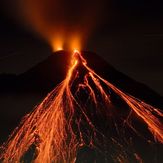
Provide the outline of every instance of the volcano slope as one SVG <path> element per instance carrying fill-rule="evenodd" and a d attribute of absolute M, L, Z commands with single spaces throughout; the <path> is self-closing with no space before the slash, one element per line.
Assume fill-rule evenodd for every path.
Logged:
<path fill-rule="evenodd" d="M 72 55 L 63 51 L 55 53 L 55 64 L 49 64 L 48 60 L 38 65 L 37 67 L 18 77 L 15 77 L 13 90 L 18 87 L 19 92 L 30 91 L 38 91 L 47 92 L 52 89 L 53 85 L 60 83 L 57 87 L 48 94 L 41 104 L 36 107 L 34 111 L 27 115 L 23 120 L 21 124 L 10 137 L 5 145 L 1 156 L 4 161 L 13 161 L 28 160 L 32 158 L 36 162 L 113 162 L 155 162 L 161 159 L 161 144 L 163 139 L 162 134 L 162 125 L 161 121 L 162 111 L 148 104 L 150 103 L 156 106 L 162 105 L 162 98 L 147 87 L 131 79 L 117 71 L 96 55 L 89 52 L 76 52 Z M 58 74 L 54 76 L 54 70 Z"/>

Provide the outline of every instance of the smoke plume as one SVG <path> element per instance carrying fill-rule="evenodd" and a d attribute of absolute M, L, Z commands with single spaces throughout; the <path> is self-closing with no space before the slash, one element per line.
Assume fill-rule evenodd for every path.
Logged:
<path fill-rule="evenodd" d="M 72 50 L 73 49 L 79 49 L 83 48 L 84 44 L 92 32 L 96 25 L 100 20 L 100 16 L 102 12 L 104 5 L 99 1 L 95 0 L 81 0 L 77 1 L 73 0 L 28 0 L 9 0 L 5 2 L 8 7 L 10 15 L 16 18 L 16 19 L 27 27 L 33 30 L 39 34 L 49 42 L 55 50 L 64 49 Z"/>

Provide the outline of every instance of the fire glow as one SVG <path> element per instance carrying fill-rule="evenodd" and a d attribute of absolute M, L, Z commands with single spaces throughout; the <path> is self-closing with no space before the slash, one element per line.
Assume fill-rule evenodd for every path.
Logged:
<path fill-rule="evenodd" d="M 71 62 L 66 78 L 51 92 L 47 96 L 40 105 L 33 110 L 33 111 L 24 117 L 20 125 L 13 133 L 3 147 L 3 152 L 0 156 L 4 163 L 13 162 L 21 162 L 24 158 L 26 154 L 33 146 L 34 150 L 33 155 L 33 161 L 37 163 L 49 163 L 53 162 L 58 163 L 73 163 L 77 161 L 78 151 L 82 148 L 87 147 L 99 151 L 105 148 L 104 155 L 106 163 L 110 160 L 114 162 L 131 162 L 130 157 L 127 152 L 123 143 L 119 142 L 117 138 L 110 135 L 104 135 L 102 131 L 97 127 L 93 118 L 95 117 L 98 119 L 102 118 L 109 122 L 112 114 L 112 111 L 110 107 L 112 104 L 110 97 L 110 90 L 120 97 L 130 108 L 130 112 L 123 121 L 125 125 L 135 130 L 129 120 L 131 112 L 133 112 L 144 122 L 156 141 L 163 143 L 162 124 L 158 117 L 162 117 L 163 113 L 158 109 L 134 97 L 123 92 L 112 84 L 101 77 L 89 67 L 85 59 L 79 51 L 75 50 L 72 55 Z M 113 122 L 117 132 L 121 137 L 123 136 L 118 124 L 115 121 Z M 141 158 L 137 153 L 133 153 L 133 157 L 138 161 L 141 162 Z M 84 93 L 87 95 L 87 99 L 82 99 Z M 83 70 L 81 74 L 80 68 Z M 116 153 L 112 150 L 118 151 Z M 106 151 L 111 151 L 112 153 L 108 152 Z M 93 112 L 95 115 L 92 116 Z"/>
<path fill-rule="evenodd" d="M 81 39 L 82 37 L 78 34 L 74 35 L 72 36 L 74 37 L 67 37 L 67 39 L 64 38 L 66 38 L 65 36 L 63 37 L 62 38 L 60 34 L 59 37 L 56 37 L 50 40 L 51 48 L 52 46 L 53 51 L 57 51 L 61 50 L 66 49 L 70 51 L 74 51 L 74 49 L 77 49 L 78 51 L 81 50 L 81 45 L 80 41 L 81 43 Z"/>

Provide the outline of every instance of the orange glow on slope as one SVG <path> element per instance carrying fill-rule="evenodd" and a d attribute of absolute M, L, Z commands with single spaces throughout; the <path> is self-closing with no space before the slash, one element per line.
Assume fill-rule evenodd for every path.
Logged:
<path fill-rule="evenodd" d="M 23 119 L 20 126 L 13 132 L 8 141 L 4 146 L 3 152 L 0 157 L 5 163 L 12 162 L 20 162 L 32 145 L 35 147 L 35 151 L 33 161 L 37 163 L 52 163 L 50 162 L 74 163 L 77 159 L 77 153 L 79 149 L 85 146 L 100 150 L 100 145 L 111 147 L 111 151 L 116 150 L 118 154 L 114 156 L 114 152 L 108 157 L 112 157 L 112 161 L 119 162 L 131 162 L 127 156 L 124 145 L 115 138 L 111 136 L 105 136 L 101 130 L 95 125 L 94 118 L 89 112 L 91 108 L 96 114 L 96 116 L 102 115 L 102 119 L 106 118 L 106 121 L 110 122 L 110 117 L 105 115 L 112 112 L 110 107 L 111 103 L 110 94 L 108 90 L 111 90 L 119 96 L 130 108 L 131 112 L 134 112 L 138 117 L 142 119 L 156 140 L 163 144 L 162 124 L 158 117 L 163 117 L 163 113 L 158 109 L 151 106 L 130 95 L 126 94 L 104 79 L 94 72 L 87 64 L 87 62 L 78 51 L 74 51 L 72 57 L 71 64 L 66 77 L 52 92 L 50 92 L 40 105 Z M 133 156 L 137 161 L 141 159 L 137 153 L 133 153 Z M 81 94 L 86 92 L 87 96 L 83 103 Z M 126 121 L 128 126 L 132 128 L 131 124 L 128 121 L 128 115 L 124 121 Z M 120 132 L 121 128 L 116 129 L 118 125 L 115 120 L 115 124 L 116 131 Z M 79 68 L 84 69 L 84 73 L 80 74 Z M 105 155 L 107 161 L 108 154 Z M 122 132 L 119 136 L 123 137 Z"/>

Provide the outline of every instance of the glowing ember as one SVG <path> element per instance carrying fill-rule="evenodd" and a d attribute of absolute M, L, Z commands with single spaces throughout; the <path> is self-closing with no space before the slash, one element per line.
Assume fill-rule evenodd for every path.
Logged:
<path fill-rule="evenodd" d="M 161 143 L 163 143 L 162 123 L 158 118 L 163 116 L 163 114 L 160 110 L 149 105 L 130 95 L 123 92 L 97 74 L 88 66 L 86 61 L 76 49 L 72 56 L 71 64 L 66 77 L 53 91 L 49 93 L 42 103 L 29 114 L 25 116 L 20 125 L 13 133 L 3 147 L 3 152 L 0 157 L 4 163 L 13 162 L 20 162 L 27 159 L 26 157 L 30 152 L 32 153 L 31 160 L 37 163 L 49 163 L 53 162 L 60 163 L 58 162 L 69 163 L 78 161 L 81 149 L 89 149 L 90 151 L 94 151 L 101 154 L 104 161 L 107 162 L 131 162 L 134 160 L 141 162 L 142 160 L 138 153 L 132 152 L 127 150 L 126 146 L 131 145 L 125 141 L 125 126 L 132 129 L 138 134 L 139 133 L 130 122 L 131 120 L 131 114 L 133 113 L 143 121 L 153 135 L 155 139 Z M 117 95 L 130 109 L 129 114 L 122 118 L 123 124 L 118 122 L 121 119 L 117 120 L 114 116 L 114 111 L 112 106 L 111 93 L 112 92 Z"/>

